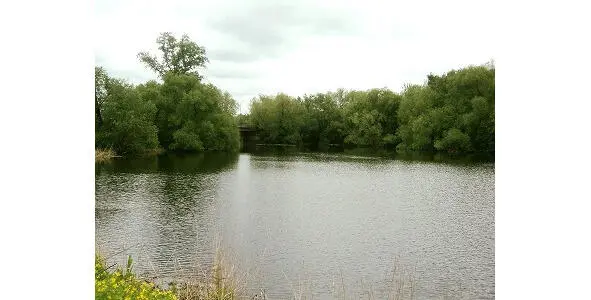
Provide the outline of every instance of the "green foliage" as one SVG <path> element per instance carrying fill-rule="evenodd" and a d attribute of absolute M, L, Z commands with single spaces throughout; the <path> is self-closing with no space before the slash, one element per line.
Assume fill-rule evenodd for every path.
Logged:
<path fill-rule="evenodd" d="M 319 93 L 314 95 L 306 95 L 303 99 L 304 112 L 303 121 L 302 134 L 303 142 L 308 145 L 312 149 L 327 150 L 330 144 L 341 144 L 343 141 L 342 135 L 343 129 L 343 117 L 338 105 L 337 99 L 334 94 L 330 93 L 323 94 Z"/>
<path fill-rule="evenodd" d="M 400 124 L 397 135 L 401 142 L 397 149 L 408 150 L 431 150 L 433 128 L 429 118 L 426 116 L 433 106 L 433 101 L 434 95 L 430 89 L 426 87 L 417 85 L 411 85 L 406 87 L 403 93 L 398 113 L 398 117 Z"/>
<path fill-rule="evenodd" d="M 469 151 L 494 152 L 495 129 L 494 105 L 495 89 L 495 62 L 450 71 L 442 75 L 428 75 L 426 85 L 406 85 L 400 95 L 384 88 L 361 91 L 348 91 L 340 88 L 336 92 L 320 93 L 295 98 L 281 93 L 274 96 L 262 95 L 252 100 L 249 114 L 236 116 L 237 104 L 231 95 L 210 84 L 203 84 L 197 70 L 207 63 L 204 49 L 184 35 L 180 40 L 169 33 L 163 33 L 157 40 L 160 58 L 141 52 L 137 57 L 159 75 L 163 82 L 150 81 L 135 87 L 108 76 L 103 68 L 95 67 L 95 130 L 97 147 L 114 149 L 119 154 L 133 154 L 161 146 L 167 150 L 190 151 L 237 151 L 240 143 L 238 126 L 255 127 L 261 143 L 299 145 L 314 150 L 326 150 L 332 145 L 377 149 L 384 148 L 395 148 L 400 151 Z"/>
<path fill-rule="evenodd" d="M 108 270 L 103 259 L 96 255 L 95 262 L 95 299 L 99 300 L 116 299 L 129 299 L 162 300 L 177 300 L 176 295 L 171 291 L 162 290 L 158 288 L 152 283 L 146 282 L 139 279 L 132 273 L 132 261 L 130 256 L 128 259 L 126 270 L 119 269 L 112 271 Z"/>
<path fill-rule="evenodd" d="M 237 109 L 237 103 L 229 94 L 210 84 L 203 84 L 196 70 L 207 62 L 205 50 L 184 36 L 179 41 L 169 33 L 164 33 L 156 40 L 162 53 L 161 61 L 144 52 L 139 55 L 140 59 L 161 76 L 163 82 L 150 81 L 136 86 L 128 85 L 123 81 L 109 77 L 103 68 L 95 67 L 95 120 L 96 148 L 112 148 L 119 154 L 125 155 L 141 153 L 156 148 L 160 145 L 166 150 L 193 151 L 238 151 L 240 140 L 236 121 L 234 117 Z"/>
<path fill-rule="evenodd" d="M 279 94 L 275 96 L 260 96 L 258 99 L 254 99 L 251 104 L 250 119 L 252 123 L 259 131 L 259 136 L 263 142 L 273 144 L 301 144 L 302 140 L 301 135 L 301 129 L 304 123 L 303 114 L 304 109 L 300 100 L 291 97 L 285 94 Z"/>
<path fill-rule="evenodd" d="M 163 84 L 157 87 L 146 87 L 145 96 L 155 103 L 157 108 L 156 123 L 159 129 L 159 140 L 164 148 L 173 150 L 192 151 L 236 151 L 239 147 L 239 135 L 236 122 L 233 116 L 237 108 L 237 104 L 228 93 L 224 93 L 211 84 L 202 84 L 195 76 L 183 74 L 179 75 L 170 73 L 166 75 Z"/>
<path fill-rule="evenodd" d="M 138 58 L 162 78 L 168 73 L 181 74 L 191 74 L 200 80 L 201 78 L 198 72 L 198 68 L 204 67 L 207 60 L 205 49 L 189 39 L 188 35 L 183 35 L 180 40 L 175 37 L 169 32 L 164 32 L 157 38 L 156 42 L 161 53 L 160 59 L 144 51 L 138 54 Z"/>
<path fill-rule="evenodd" d="M 386 134 L 382 139 L 383 144 L 389 147 L 395 146 L 399 143 L 399 139 L 393 134 Z"/>
<path fill-rule="evenodd" d="M 345 143 L 350 144 L 355 146 L 368 147 L 375 149 L 379 148 L 385 145 L 392 145 L 396 140 L 394 135 L 398 127 L 398 121 L 396 115 L 400 101 L 400 96 L 386 89 L 374 89 L 366 91 L 353 91 L 345 94 L 345 102 L 343 107 L 346 129 Z"/>
<path fill-rule="evenodd" d="M 435 144 L 435 148 L 438 150 L 443 150 L 451 152 L 466 151 L 470 150 L 471 145 L 469 136 L 456 128 L 452 128 L 445 133 L 443 138 L 436 141 Z"/>
<path fill-rule="evenodd" d="M 151 103 L 143 100 L 134 87 L 120 80 L 109 78 L 99 67 L 100 86 L 95 89 L 95 104 L 98 108 L 95 115 L 96 119 L 96 148 L 112 148 L 116 153 L 125 155 L 130 154 L 137 154 L 149 149 L 153 149 L 158 147 L 157 130 L 153 123 L 156 107 Z"/>
<path fill-rule="evenodd" d="M 415 85 L 407 87 L 403 93 L 398 115 L 400 126 L 397 135 L 401 142 L 397 148 L 403 150 L 427 150 L 478 151 L 489 152 L 494 151 L 494 76 L 495 72 L 494 65 L 468 67 L 460 70 L 453 70 L 442 76 L 429 75 L 427 84 L 422 86 Z"/>
<path fill-rule="evenodd" d="M 210 84 L 202 84 L 195 75 L 170 73 L 165 76 L 163 84 L 151 81 L 136 87 L 127 84 L 122 81 L 107 77 L 107 83 L 104 89 L 104 99 L 101 103 L 101 125 L 96 132 L 96 147 L 113 149 L 119 154 L 135 154 L 161 146 L 169 150 L 192 151 L 237 151 L 239 147 L 239 134 L 234 116 L 238 104 L 227 94 Z"/>
<path fill-rule="evenodd" d="M 100 67 L 95 67 L 95 131 L 100 130 L 103 122 L 102 115 L 102 111 L 103 105 L 107 96 L 107 87 L 109 83 L 109 78 L 104 68 Z"/>
<path fill-rule="evenodd" d="M 259 130 L 259 135 L 265 143 L 278 143 L 299 144 L 300 141 L 311 149 L 326 150 L 330 144 L 344 144 L 350 147 L 362 147 L 374 149 L 385 148 L 395 148 L 401 151 L 477 151 L 490 152 L 494 150 L 494 64 L 482 66 L 470 67 L 459 70 L 453 70 L 442 76 L 429 75 L 427 85 L 407 85 L 402 93 L 398 94 L 386 89 L 373 89 L 365 91 L 348 91 L 341 89 L 333 93 L 321 93 L 295 98 L 282 94 L 275 96 L 260 96 L 252 101 L 250 115 L 240 117 L 241 122 L 247 122 Z"/>

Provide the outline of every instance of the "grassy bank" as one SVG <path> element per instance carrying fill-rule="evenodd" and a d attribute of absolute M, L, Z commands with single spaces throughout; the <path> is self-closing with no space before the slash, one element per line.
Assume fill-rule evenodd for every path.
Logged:
<path fill-rule="evenodd" d="M 153 282 L 137 277 L 133 272 L 133 263 L 131 257 L 128 258 L 125 269 L 118 268 L 114 265 L 108 266 L 105 259 L 101 255 L 97 255 L 95 259 L 95 299 L 135 299 L 158 300 L 221 300 L 244 299 L 246 294 L 243 289 L 245 286 L 244 277 L 237 273 L 237 268 L 218 250 L 212 269 L 183 275 L 179 281 L 170 283 L 170 288 L 166 289 L 158 286 Z M 265 295 L 259 295 L 259 299 L 266 299 Z"/>
<path fill-rule="evenodd" d="M 141 278 L 133 273 L 132 259 L 128 257 L 126 268 L 118 268 L 114 265 L 109 266 L 101 256 L 97 255 L 95 261 L 95 299 L 135 299 L 158 300 L 204 300 L 269 299 L 264 289 L 253 290 L 247 288 L 248 274 L 241 271 L 229 258 L 218 251 L 216 254 L 213 266 L 209 269 L 184 274 L 180 276 L 177 282 L 171 282 L 168 288 L 159 287 L 153 282 Z M 386 279 L 387 299 L 415 299 L 416 281 L 413 275 L 400 267 L 399 262 L 396 261 L 390 277 Z M 333 298 L 339 300 L 364 298 L 369 299 L 376 299 L 372 285 L 368 286 L 362 283 L 364 292 L 360 293 L 352 293 L 347 286 L 342 273 L 334 284 Z M 313 282 L 299 281 L 292 286 L 292 299 L 316 299 L 312 291 Z"/>

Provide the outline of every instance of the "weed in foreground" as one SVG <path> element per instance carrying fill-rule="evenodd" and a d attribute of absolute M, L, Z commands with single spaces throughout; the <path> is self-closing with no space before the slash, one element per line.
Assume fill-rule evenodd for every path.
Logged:
<path fill-rule="evenodd" d="M 164 290 L 157 287 L 153 283 L 140 280 L 132 273 L 132 260 L 129 256 L 125 270 L 120 269 L 108 270 L 115 266 L 107 267 L 103 259 L 98 254 L 95 258 L 95 299 L 99 300 L 116 299 L 168 300 L 175 300 L 177 298 L 172 291 Z"/>

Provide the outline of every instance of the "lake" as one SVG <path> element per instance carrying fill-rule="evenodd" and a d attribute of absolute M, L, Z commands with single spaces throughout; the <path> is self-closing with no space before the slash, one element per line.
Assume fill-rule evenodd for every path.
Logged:
<path fill-rule="evenodd" d="M 384 299 L 393 289 L 391 279 L 396 276 L 411 284 L 415 299 L 495 299 L 495 236 L 494 161 L 474 159 L 450 159 L 436 156 L 420 157 L 376 157 L 333 153 L 241 154 L 166 155 L 139 159 L 118 159 L 110 163 L 96 165 L 96 248 L 112 263 L 124 264 L 128 254 L 133 256 L 137 273 L 165 284 L 189 272 L 210 267 L 217 249 L 222 249 L 248 279 L 249 294 L 264 289 L 270 299 L 290 299 L 302 294 L 318 299 L 351 298 L 358 299 Z"/>

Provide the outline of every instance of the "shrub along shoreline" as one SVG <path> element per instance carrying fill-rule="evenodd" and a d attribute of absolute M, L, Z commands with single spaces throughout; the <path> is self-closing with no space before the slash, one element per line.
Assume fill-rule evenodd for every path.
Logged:
<path fill-rule="evenodd" d="M 495 68 L 493 62 L 479 66 L 471 66 L 457 70 L 453 70 L 441 75 L 428 75 L 426 83 L 421 85 L 407 85 L 400 94 L 385 88 L 367 90 L 363 91 L 339 89 L 334 92 L 319 93 L 295 97 L 280 93 L 274 96 L 262 95 L 252 100 L 249 114 L 237 116 L 239 125 L 257 128 L 259 137 L 259 143 L 270 144 L 288 144 L 307 147 L 312 150 L 326 151 L 332 145 L 341 145 L 345 148 L 365 148 L 373 150 L 391 149 L 401 152 L 412 151 L 465 153 L 478 152 L 494 152 L 494 123 L 494 90 Z"/>
<path fill-rule="evenodd" d="M 252 99 L 249 114 L 237 115 L 237 103 L 230 94 L 211 84 L 203 83 L 199 71 L 208 62 L 205 49 L 184 35 L 179 39 L 168 33 L 163 33 L 156 41 L 161 52 L 159 58 L 143 51 L 138 54 L 140 61 L 159 75 L 159 81 L 153 80 L 137 85 L 109 76 L 104 68 L 95 66 L 95 148 L 112 150 L 115 154 L 107 154 L 97 150 L 96 161 L 104 161 L 116 155 L 125 156 L 141 155 L 154 149 L 176 152 L 238 151 L 240 143 L 238 125 L 255 127 L 261 144 L 286 144 L 317 151 L 326 151 L 332 145 L 341 145 L 345 148 L 387 149 L 401 151 L 434 151 L 458 153 L 483 152 L 494 152 L 495 130 L 495 67 L 493 61 L 479 66 L 470 66 L 439 75 L 429 74 L 424 84 L 407 84 L 399 94 L 386 88 L 371 89 L 363 91 L 339 89 L 335 91 L 294 97 L 286 94 L 262 95 Z"/>

